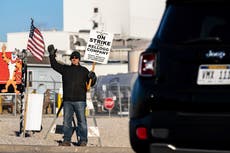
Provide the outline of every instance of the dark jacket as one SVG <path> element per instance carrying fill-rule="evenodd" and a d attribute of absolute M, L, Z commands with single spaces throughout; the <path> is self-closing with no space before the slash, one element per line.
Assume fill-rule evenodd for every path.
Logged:
<path fill-rule="evenodd" d="M 50 55 L 49 57 L 50 59 L 51 67 L 62 75 L 63 89 L 63 101 L 86 101 L 86 91 L 87 93 L 86 85 L 89 81 L 88 75 L 89 71 L 87 68 L 80 65 L 67 65 L 61 64 L 57 62 L 54 55 Z M 91 86 L 93 86 L 95 84 L 96 80 L 92 80 L 92 82 Z"/>

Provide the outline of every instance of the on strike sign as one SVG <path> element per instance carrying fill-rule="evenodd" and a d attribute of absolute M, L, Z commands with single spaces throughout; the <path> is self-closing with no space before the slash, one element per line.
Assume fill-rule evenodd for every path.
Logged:
<path fill-rule="evenodd" d="M 106 64 L 108 61 L 110 50 L 112 45 L 113 35 L 105 32 L 93 30 L 91 30 L 90 35 L 86 48 L 85 54 L 84 56 L 84 60 L 92 61 L 95 62 L 99 63 Z"/>

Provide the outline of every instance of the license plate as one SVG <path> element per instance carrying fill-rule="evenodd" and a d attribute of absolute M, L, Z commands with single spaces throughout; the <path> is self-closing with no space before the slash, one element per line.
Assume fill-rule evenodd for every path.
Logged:
<path fill-rule="evenodd" d="M 197 84 L 202 85 L 225 85 L 230 84 L 230 65 L 200 65 L 199 69 L 198 74 Z"/>

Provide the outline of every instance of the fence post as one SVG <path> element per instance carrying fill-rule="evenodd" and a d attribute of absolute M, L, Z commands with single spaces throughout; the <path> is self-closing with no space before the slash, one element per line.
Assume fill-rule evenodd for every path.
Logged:
<path fill-rule="evenodd" d="M 53 110 L 53 114 L 56 114 L 56 91 L 55 93 L 56 89 L 56 83 L 52 76 L 50 76 L 53 82 L 54 95 L 54 99 Z"/>
<path fill-rule="evenodd" d="M 0 94 L 0 115 L 2 112 L 2 96 Z"/>
<path fill-rule="evenodd" d="M 117 82 L 117 86 L 119 99 L 120 111 L 120 117 L 122 117 L 122 107 L 121 96 L 120 92 L 121 92 L 120 88 L 120 84 L 121 83 Z"/>

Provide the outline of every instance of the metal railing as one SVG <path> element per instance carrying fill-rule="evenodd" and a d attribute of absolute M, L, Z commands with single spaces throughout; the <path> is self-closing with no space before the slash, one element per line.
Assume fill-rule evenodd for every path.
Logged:
<path fill-rule="evenodd" d="M 108 114 L 114 115 L 125 116 L 129 115 L 130 94 L 131 90 L 129 86 L 124 85 L 118 82 L 112 82 L 106 85 L 104 84 L 100 85 L 97 85 L 94 87 L 90 89 L 91 100 L 93 104 L 94 108 L 95 115 L 110 115 Z M 62 86 L 62 82 L 50 81 L 32 81 L 32 86 L 28 87 L 27 91 L 29 92 L 27 93 L 35 93 L 44 94 L 43 109 L 43 114 L 56 114 L 58 104 L 57 106 L 58 95 L 59 91 Z M 14 93 L 0 93 L 1 98 L 2 102 L 1 106 L 6 107 L 12 111 L 8 111 L 8 113 L 11 113 L 15 115 L 20 112 L 21 102 L 20 97 L 21 99 L 20 94 L 18 95 Z M 114 106 L 110 111 L 104 107 L 104 101 L 106 97 L 110 97 L 113 98 L 114 102 Z M 1 107 L 0 109 L 0 114 L 1 112 Z M 11 110 L 13 107 L 13 111 Z"/>
<path fill-rule="evenodd" d="M 0 93 L 0 113 L 4 113 L 3 112 L 6 106 L 7 113 L 8 112 L 9 112 L 15 115 L 16 115 L 17 111 L 18 111 L 17 108 L 18 101 L 19 95 L 15 93 Z"/>

